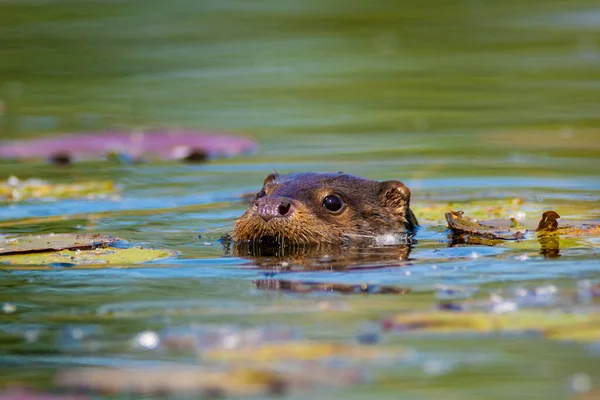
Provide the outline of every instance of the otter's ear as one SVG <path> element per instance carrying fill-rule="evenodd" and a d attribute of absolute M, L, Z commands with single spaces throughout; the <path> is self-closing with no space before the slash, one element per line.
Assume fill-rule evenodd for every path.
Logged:
<path fill-rule="evenodd" d="M 398 213 L 404 214 L 409 207 L 411 194 L 410 191 L 402 182 L 392 180 L 379 183 L 379 199 L 382 206 L 392 208 Z"/>
<path fill-rule="evenodd" d="M 264 186 L 273 182 L 279 178 L 280 176 L 280 175 L 276 173 L 272 173 L 265 178 L 263 185 Z"/>

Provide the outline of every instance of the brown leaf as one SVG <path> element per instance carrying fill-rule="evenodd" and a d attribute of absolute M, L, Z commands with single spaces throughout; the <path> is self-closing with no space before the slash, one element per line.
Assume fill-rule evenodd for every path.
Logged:
<path fill-rule="evenodd" d="M 515 230 L 503 229 L 496 226 L 486 225 L 482 223 L 471 220 L 471 218 L 464 216 L 463 211 L 452 211 L 445 214 L 448 225 L 454 234 L 461 235 L 471 235 L 475 237 L 479 236 L 480 237 L 491 240 L 516 240 L 523 239 L 524 237 L 525 230 Z"/>
<path fill-rule="evenodd" d="M 559 219 L 560 215 L 554 211 L 547 211 L 543 213 L 538 225 L 536 229 L 537 232 L 544 231 L 556 231 L 558 228 L 558 224 L 557 219 Z"/>

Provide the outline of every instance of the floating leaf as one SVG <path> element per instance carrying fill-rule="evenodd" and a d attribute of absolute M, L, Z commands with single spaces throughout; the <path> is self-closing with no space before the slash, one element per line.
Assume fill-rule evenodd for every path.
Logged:
<path fill-rule="evenodd" d="M 354 345 L 338 344 L 317 342 L 301 341 L 289 341 L 291 342 L 273 343 L 268 343 L 257 346 L 253 346 L 231 349 L 214 349 L 206 352 L 205 356 L 210 359 L 214 359 L 241 362 L 240 361 L 261 363 L 262 362 L 275 362 L 285 360 L 302 360 L 304 361 L 335 357 L 349 358 L 356 360 L 383 358 L 389 355 L 386 351 L 373 347 Z"/>
<path fill-rule="evenodd" d="M 528 310 L 524 311 L 501 313 L 489 313 L 481 311 L 467 312 L 430 312 L 398 315 L 391 320 L 394 329 L 439 332 L 475 331 L 480 332 L 510 332 L 514 331 L 527 332 L 535 331 L 547 338 L 563 340 L 586 341 L 600 341 L 600 313 L 580 313 L 552 312 L 541 310 Z"/>
<path fill-rule="evenodd" d="M 22 236 L 10 238 L 0 239 L 0 255 L 4 256 L 12 254 L 23 253 L 30 253 L 56 251 L 68 249 L 73 250 L 93 249 L 106 246 L 117 243 L 121 239 L 95 234 L 49 234 L 43 235 Z"/>
<path fill-rule="evenodd" d="M 502 229 L 496 226 L 486 225 L 476 221 L 471 220 L 471 218 L 464 216 L 463 211 L 452 211 L 445 214 L 448 225 L 452 232 L 458 235 L 464 235 L 464 234 L 477 236 L 485 239 L 496 240 L 514 240 L 523 239 L 525 231 L 521 230 L 512 231 L 507 229 Z"/>
<path fill-rule="evenodd" d="M 204 396 L 208 398 L 239 396 L 249 396 L 282 395 L 292 390 L 304 389 L 317 385 L 352 385 L 362 382 L 362 375 L 354 369 L 344 368 L 330 368 L 317 365 L 301 365 L 292 365 L 280 370 L 276 368 L 239 366 L 217 371 L 202 367 L 178 364 L 145 368 L 83 368 L 61 371 L 55 376 L 55 384 L 59 387 L 75 390 L 84 390 L 109 394 L 119 393 L 168 396 Z"/>
<path fill-rule="evenodd" d="M 580 226 L 572 226 L 560 227 L 557 232 L 562 236 L 567 237 L 596 237 L 600 236 L 600 224 L 584 224 Z"/>
<path fill-rule="evenodd" d="M 34 199 L 46 199 L 51 198 L 55 199 L 78 198 L 96 198 L 114 194 L 117 190 L 113 181 L 88 181 L 79 183 L 59 184 L 53 184 L 49 182 L 37 179 L 30 179 L 22 181 L 12 175 L 6 182 L 0 183 L 0 199 L 4 199 L 10 201 L 16 201 Z"/>
<path fill-rule="evenodd" d="M 141 263 L 174 256 L 176 253 L 170 250 L 154 249 L 149 249 L 137 247 L 125 248 L 115 248 L 109 247 L 90 250 L 65 250 L 49 253 L 39 253 L 0 255 L 0 264 L 19 265 L 48 265 L 52 264 L 58 266 L 93 265 L 113 265 Z"/>
<path fill-rule="evenodd" d="M 55 379 L 56 386 L 72 389 L 80 389 L 112 394 L 119 393 L 132 393 L 150 395 L 204 395 L 208 397 L 225 396 L 242 396 L 268 394 L 279 394 L 284 388 L 284 383 L 279 375 L 273 372 L 247 369 L 242 369 L 227 371 L 213 371 L 200 367 L 180 365 L 173 365 L 166 367 L 142 368 L 83 368 L 63 371 L 58 373 Z"/>
<path fill-rule="evenodd" d="M 152 159 L 202 161 L 208 158 L 237 155 L 253 151 L 256 147 L 256 143 L 249 138 L 224 134 L 182 130 L 154 130 L 152 131 L 118 132 L 102 132 L 90 134 L 72 134 L 21 141 L 7 142 L 0 145 L 0 158 L 31 160 L 36 159 L 43 159 L 62 164 L 71 162 L 104 159 L 109 156 L 116 155 L 126 160 L 137 161 Z"/>
<path fill-rule="evenodd" d="M 547 211 L 542 214 L 542 217 L 536 229 L 537 232 L 545 231 L 549 232 L 558 230 L 558 223 L 557 219 L 559 219 L 560 215 L 554 211 Z"/>
<path fill-rule="evenodd" d="M 16 388 L 10 388 L 0 391 L 0 400 L 78 400 L 89 399 L 88 396 L 68 394 L 63 394 L 47 393 L 41 392 L 31 389 L 15 387 Z"/>

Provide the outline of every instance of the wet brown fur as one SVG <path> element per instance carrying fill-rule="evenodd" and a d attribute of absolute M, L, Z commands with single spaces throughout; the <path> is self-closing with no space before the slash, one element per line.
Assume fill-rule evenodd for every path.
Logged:
<path fill-rule="evenodd" d="M 255 243 L 266 237 L 275 239 L 280 245 L 338 244 L 348 237 L 372 237 L 376 235 L 392 233 L 412 233 L 418 224 L 416 219 L 410 208 L 410 190 L 399 181 L 390 181 L 380 182 L 345 174 L 300 173 L 287 175 L 271 174 L 265 179 L 263 189 L 267 195 L 261 198 L 257 196 L 249 208 L 237 221 L 232 236 L 237 243 L 244 242 Z M 270 199 L 283 199 L 291 201 L 293 209 L 291 215 L 264 221 L 257 213 L 259 202 Z M 326 210 L 322 204 L 324 198 L 331 194 L 338 194 L 346 205 L 340 213 L 335 215 Z"/>

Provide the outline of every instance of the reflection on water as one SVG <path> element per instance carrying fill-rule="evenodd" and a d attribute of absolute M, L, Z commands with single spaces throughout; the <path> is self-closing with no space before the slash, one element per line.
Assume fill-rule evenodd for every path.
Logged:
<path fill-rule="evenodd" d="M 358 268 L 375 268 L 379 266 L 401 266 L 409 257 L 412 245 L 408 244 L 402 244 L 382 246 L 359 244 L 341 245 L 285 246 L 262 246 L 254 244 L 241 243 L 234 245 L 233 254 L 238 257 L 242 257 L 251 260 L 253 264 L 261 268 L 275 268 L 279 270 L 340 270 Z"/>

